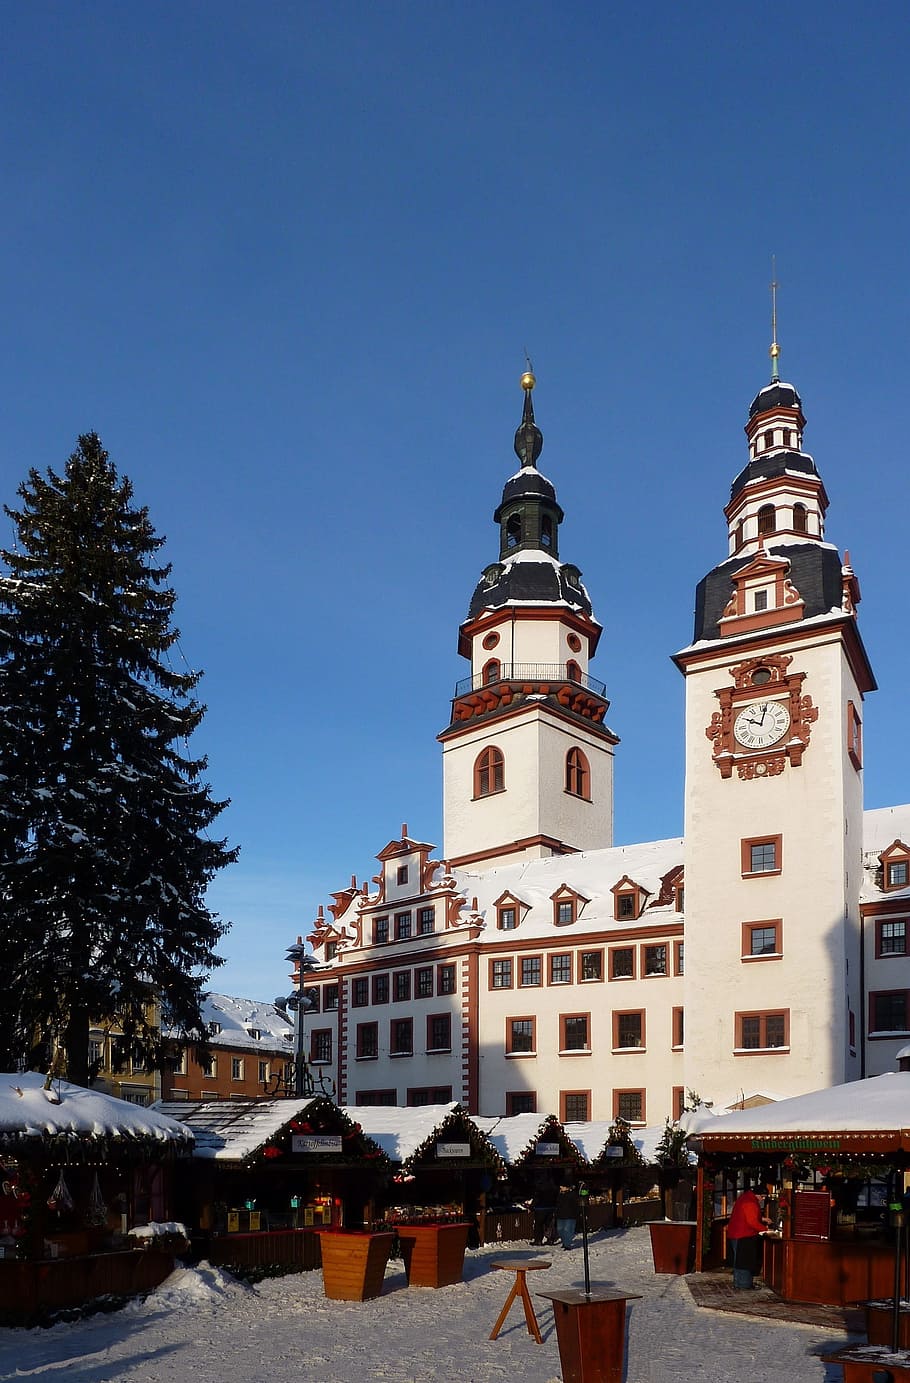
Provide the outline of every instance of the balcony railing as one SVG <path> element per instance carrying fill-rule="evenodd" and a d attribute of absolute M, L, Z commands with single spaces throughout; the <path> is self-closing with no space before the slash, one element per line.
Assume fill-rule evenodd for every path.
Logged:
<path fill-rule="evenodd" d="M 507 682 L 555 682 L 576 685 L 603 698 L 606 693 L 606 686 L 604 682 L 574 668 L 570 670 L 567 664 L 501 663 L 495 676 L 482 672 L 461 680 L 455 685 L 455 697 Z"/>

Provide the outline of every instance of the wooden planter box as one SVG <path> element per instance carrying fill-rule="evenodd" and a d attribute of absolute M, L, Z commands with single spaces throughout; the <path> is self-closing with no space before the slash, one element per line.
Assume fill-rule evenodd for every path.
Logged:
<path fill-rule="evenodd" d="M 361 1301 L 377 1297 L 381 1294 L 386 1266 L 395 1236 L 390 1232 L 377 1233 L 331 1230 L 319 1231 L 325 1296 L 331 1299 Z"/>
<path fill-rule="evenodd" d="M 869 1344 L 890 1346 L 892 1342 L 893 1326 L 893 1305 L 889 1302 L 866 1303 L 866 1331 Z M 899 1347 L 903 1350 L 910 1350 L 910 1307 L 902 1306 L 899 1315 Z"/>
<path fill-rule="evenodd" d="M 420 1286 L 437 1288 L 461 1282 L 463 1277 L 463 1265 L 469 1230 L 469 1223 L 442 1224 L 398 1225 L 398 1234 L 409 1286 Z"/>
<path fill-rule="evenodd" d="M 696 1222 L 660 1220 L 651 1222 L 649 1226 L 653 1261 L 655 1272 L 681 1275 L 692 1271 L 694 1264 Z"/>
<path fill-rule="evenodd" d="M 910 1380 L 910 1354 L 902 1351 L 899 1355 L 893 1355 L 888 1347 L 871 1345 L 848 1348 L 831 1355 L 821 1355 L 823 1362 L 839 1364 L 843 1371 L 844 1383 L 877 1383 L 877 1379 L 884 1377 L 896 1383 L 900 1380 Z"/>
<path fill-rule="evenodd" d="M 551 1299 L 553 1306 L 563 1383 L 622 1383 L 625 1375 L 625 1342 L 627 1301 L 638 1298 L 636 1294 L 627 1295 L 606 1289 L 595 1289 L 589 1294 L 571 1288 L 558 1291 L 538 1292 L 539 1296 Z"/>
<path fill-rule="evenodd" d="M 0 1260 L 0 1324 L 28 1326 L 48 1322 L 61 1310 L 82 1307 L 101 1297 L 133 1297 L 151 1291 L 162 1283 L 174 1269 L 174 1254 L 151 1249 L 118 1251 L 37 1261 Z"/>

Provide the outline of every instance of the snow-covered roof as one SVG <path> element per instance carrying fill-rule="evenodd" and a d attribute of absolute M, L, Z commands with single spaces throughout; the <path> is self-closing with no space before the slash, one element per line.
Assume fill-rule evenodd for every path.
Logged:
<path fill-rule="evenodd" d="M 45 1089 L 46 1076 L 35 1072 L 0 1073 L 0 1145 L 37 1145 L 49 1139 L 70 1139 L 75 1143 L 95 1140 L 127 1146 L 131 1143 L 188 1149 L 192 1143 L 192 1134 L 181 1124 L 161 1112 L 121 1100 L 111 1095 L 55 1079 L 49 1089 Z"/>
<path fill-rule="evenodd" d="M 716 1117 L 706 1116 L 691 1118 L 690 1127 L 694 1136 L 716 1138 L 737 1136 L 786 1135 L 842 1132 L 899 1134 L 910 1129 L 910 1072 L 897 1072 L 839 1085 L 782 1100 L 776 1103 L 733 1112 Z"/>
<path fill-rule="evenodd" d="M 391 1161 L 405 1165 L 457 1115 L 480 1131 L 480 1121 L 466 1114 L 457 1102 L 444 1104 L 409 1107 L 377 1106 L 360 1106 L 348 1108 L 344 1112 L 353 1121 L 359 1124 L 363 1132 L 378 1145 Z"/>
<path fill-rule="evenodd" d="M 201 1003 L 201 1010 L 208 1032 L 207 1042 L 212 1047 L 236 1047 L 273 1052 L 286 1051 L 293 1043 L 294 1029 L 287 1016 L 272 1004 L 210 992 Z"/>
<path fill-rule="evenodd" d="M 153 1107 L 178 1121 L 195 1137 L 194 1158 L 224 1161 L 244 1161 L 253 1156 L 293 1120 L 302 1118 L 311 1105 L 317 1102 L 314 1098 L 298 1099 L 276 1099 L 224 1100 L 202 1102 L 160 1101 Z"/>

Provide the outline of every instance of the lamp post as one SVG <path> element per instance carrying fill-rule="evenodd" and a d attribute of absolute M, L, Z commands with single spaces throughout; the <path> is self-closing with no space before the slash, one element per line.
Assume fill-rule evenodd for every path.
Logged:
<path fill-rule="evenodd" d="M 301 940 L 288 947 L 286 958 L 294 964 L 297 989 L 279 1005 L 294 1015 L 295 1035 L 295 1051 L 293 1093 L 295 1097 L 308 1098 L 316 1093 L 316 1085 L 306 1057 L 304 1019 L 306 1014 L 315 1010 L 318 1003 L 318 992 L 304 990 L 303 981 L 305 976 L 320 968 L 317 959 L 306 948 Z M 334 1087 L 327 1086 L 322 1072 L 320 1072 L 318 1082 L 320 1093 L 329 1096 L 334 1096 Z"/>

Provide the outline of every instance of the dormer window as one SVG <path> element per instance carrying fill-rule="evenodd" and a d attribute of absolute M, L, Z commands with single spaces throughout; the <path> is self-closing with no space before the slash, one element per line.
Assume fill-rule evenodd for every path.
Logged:
<path fill-rule="evenodd" d="M 553 919 L 556 926 L 566 926 L 574 924 L 580 915 L 583 907 L 588 900 L 564 883 L 551 897 L 554 909 Z"/>
<path fill-rule="evenodd" d="M 207 1024 L 207 1029 L 209 1036 L 218 1036 L 222 1031 L 222 1027 L 220 1023 L 216 1021 L 212 1021 Z"/>
<path fill-rule="evenodd" d="M 521 919 L 521 910 L 524 905 L 511 893 L 505 892 L 493 904 L 496 911 L 496 927 L 500 930 L 513 930 L 517 928 Z"/>
<path fill-rule="evenodd" d="M 768 609 L 768 593 L 767 589 L 759 589 L 754 592 L 754 610 L 759 613 Z"/>
<path fill-rule="evenodd" d="M 632 879 L 628 876 L 624 876 L 611 890 L 614 897 L 614 918 L 618 921 L 627 921 L 634 920 L 641 915 L 644 903 L 641 887 Z"/>
<path fill-rule="evenodd" d="M 765 505 L 760 508 L 758 512 L 758 532 L 759 536 L 774 533 L 776 530 L 776 515 L 774 505 Z"/>
<path fill-rule="evenodd" d="M 808 511 L 804 505 L 798 503 L 793 506 L 793 529 L 795 533 L 805 534 L 808 530 Z"/>
<path fill-rule="evenodd" d="M 409 871 L 408 864 L 397 866 L 397 873 L 396 878 L 398 886 L 406 885 L 408 883 Z"/>
<path fill-rule="evenodd" d="M 910 849 L 901 840 L 895 840 L 880 856 L 882 867 L 882 888 L 887 891 L 907 888 L 910 883 Z"/>

